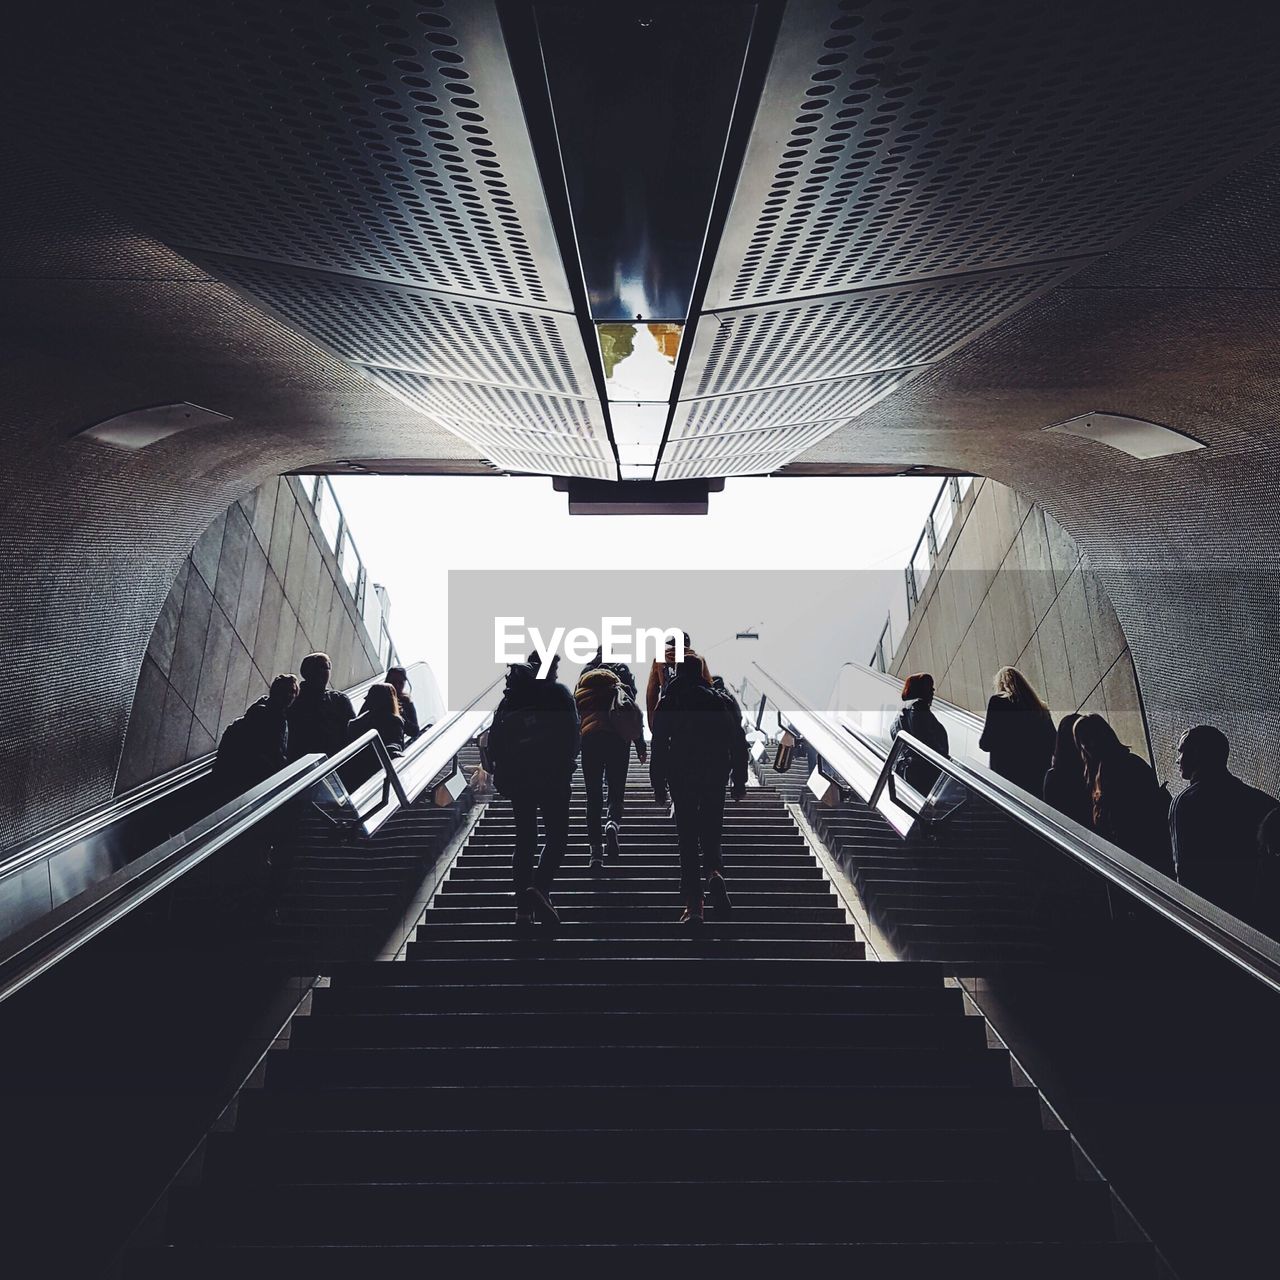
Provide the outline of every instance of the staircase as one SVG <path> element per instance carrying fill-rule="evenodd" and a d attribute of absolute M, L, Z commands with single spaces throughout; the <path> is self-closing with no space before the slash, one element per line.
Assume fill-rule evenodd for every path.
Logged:
<path fill-rule="evenodd" d="M 926 1276 L 1105 1280 L 1154 1275 L 1149 1245 L 1116 1242 L 1108 1186 L 1076 1178 L 1068 1134 L 1043 1130 L 1037 1093 L 1012 1086 L 1008 1054 L 987 1047 L 986 1028 L 934 966 L 870 962 L 780 797 L 757 787 L 727 813 L 724 862 L 734 905 L 731 919 L 680 927 L 673 825 L 633 768 L 621 857 L 594 878 L 588 873 L 582 789 L 575 791 L 571 851 L 553 895 L 565 923 L 559 930 L 515 928 L 509 877 L 513 822 L 506 802 L 490 803 L 399 962 L 340 965 L 293 1028 L 289 1048 L 270 1054 L 263 1087 L 242 1092 L 234 1131 L 210 1134 L 201 1182 L 171 1195 L 165 1247 L 134 1251 L 126 1274 L 142 1277 L 440 1275 L 672 1276 L 861 1274 L 910 1280 Z"/>

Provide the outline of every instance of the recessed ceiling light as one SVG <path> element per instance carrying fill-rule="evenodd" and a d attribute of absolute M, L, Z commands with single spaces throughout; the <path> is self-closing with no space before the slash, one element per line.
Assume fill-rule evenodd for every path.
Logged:
<path fill-rule="evenodd" d="M 187 402 L 137 409 L 111 418 L 83 430 L 78 435 L 120 448 L 134 450 L 143 448 L 172 435 L 199 427 L 230 422 L 230 417 Z"/>
<path fill-rule="evenodd" d="M 1139 459 L 1148 459 L 1204 449 L 1204 443 L 1171 428 L 1139 419 L 1106 413 L 1088 413 L 1045 428 L 1047 432 L 1068 434 L 1103 444 Z"/>

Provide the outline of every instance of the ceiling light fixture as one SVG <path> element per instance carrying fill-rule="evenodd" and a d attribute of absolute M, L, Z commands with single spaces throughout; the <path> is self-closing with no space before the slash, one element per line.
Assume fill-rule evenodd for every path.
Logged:
<path fill-rule="evenodd" d="M 1081 415 L 1043 429 L 1047 432 L 1071 435 L 1105 445 L 1138 459 L 1149 459 L 1205 449 L 1204 443 L 1179 431 L 1148 421 L 1120 415 L 1095 412 Z"/>
<path fill-rule="evenodd" d="M 137 450 L 146 447 L 170 436 L 196 428 L 231 422 L 230 417 L 188 402 L 142 408 L 118 415 L 89 427 L 78 433 L 78 437 L 87 438 L 122 449 Z"/>

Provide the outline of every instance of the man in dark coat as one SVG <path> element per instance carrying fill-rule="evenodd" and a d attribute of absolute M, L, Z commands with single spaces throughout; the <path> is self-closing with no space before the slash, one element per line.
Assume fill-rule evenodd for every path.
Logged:
<path fill-rule="evenodd" d="M 1169 816 L 1173 856 L 1179 882 L 1236 915 L 1251 913 L 1258 872 L 1258 831 L 1264 817 L 1280 803 L 1267 793 L 1250 786 L 1228 770 L 1229 743 L 1225 735 L 1212 726 L 1199 725 L 1184 732 L 1178 746 L 1179 770 L 1190 784 L 1173 802 Z"/>
<path fill-rule="evenodd" d="M 313 653 L 304 658 L 300 667 L 302 683 L 298 696 L 288 712 L 289 734 L 288 752 L 291 761 L 316 752 L 331 756 L 350 741 L 348 726 L 357 714 L 347 694 L 328 689 L 332 666 L 329 656 L 323 653 Z"/>
<path fill-rule="evenodd" d="M 731 782 L 735 802 L 745 797 L 748 749 L 736 702 L 711 687 L 701 657 L 687 656 L 654 709 L 650 775 L 656 798 L 663 803 L 669 790 L 674 805 L 681 864 L 681 895 L 686 905 L 681 923 L 702 924 L 704 908 L 703 875 L 707 875 L 706 892 L 718 914 L 727 914 L 731 904 L 723 876 L 721 843 L 726 786 Z"/>
<path fill-rule="evenodd" d="M 510 666 L 504 696 L 495 713 L 487 747 L 497 790 L 512 802 L 515 831 L 513 870 L 518 925 L 536 920 L 554 925 L 560 921 L 548 895 L 567 848 L 572 778 L 579 750 L 579 722 L 573 694 L 556 679 L 559 658 L 553 658 L 547 677 L 538 679 L 541 659 L 535 651 L 526 662 Z M 535 868 L 539 811 L 542 817 L 546 841 Z"/>

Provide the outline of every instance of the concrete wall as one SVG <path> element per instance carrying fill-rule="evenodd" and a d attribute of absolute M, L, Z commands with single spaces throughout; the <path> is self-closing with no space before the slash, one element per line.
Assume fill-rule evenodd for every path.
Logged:
<path fill-rule="evenodd" d="M 224 728 L 265 692 L 273 675 L 297 671 L 301 658 L 314 650 L 328 651 L 334 663 L 333 683 L 340 688 L 371 676 L 379 667 L 377 651 L 298 479 L 282 477 L 259 488 L 221 514 L 200 537 L 180 569 L 153 630 L 138 679 L 116 781 L 117 793 L 213 749 Z"/>
<path fill-rule="evenodd" d="M 1057 718 L 1074 711 L 1103 714 L 1131 748 L 1149 758 L 1150 753 L 1133 662 L 1116 614 L 1078 546 L 1055 519 L 1012 489 L 988 479 L 978 479 L 967 493 L 901 640 L 896 645 L 890 671 L 899 675 L 928 671 L 935 676 L 941 698 L 983 715 L 995 672 L 1003 665 L 1016 666 L 1031 681 Z M 1170 761 L 1157 761 L 1158 773 L 1169 773 Z"/>

